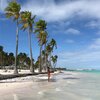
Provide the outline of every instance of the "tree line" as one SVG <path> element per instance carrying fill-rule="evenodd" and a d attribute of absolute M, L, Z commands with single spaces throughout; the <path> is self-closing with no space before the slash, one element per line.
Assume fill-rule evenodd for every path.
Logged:
<path fill-rule="evenodd" d="M 47 23 L 46 21 L 41 19 L 36 22 L 35 23 L 36 15 L 33 16 L 31 12 L 29 11 L 21 11 L 21 5 L 15 1 L 11 2 L 10 1 L 8 5 L 5 9 L 5 11 L 6 17 L 12 20 L 16 23 L 16 50 L 15 57 L 13 53 L 9 53 L 9 54 L 4 52 L 2 46 L 0 46 L 1 51 L 0 52 L 0 63 L 1 61 L 0 65 L 5 65 L 3 64 L 10 65 L 14 65 L 14 74 L 18 74 L 18 69 L 20 64 L 22 64 L 21 67 L 26 64 L 30 69 L 30 72 L 33 73 L 34 73 L 34 70 L 36 67 L 39 68 L 39 72 L 42 72 L 43 68 L 46 72 L 48 66 L 49 67 L 51 68 L 53 67 L 55 68 L 57 61 L 58 56 L 57 55 L 53 55 L 54 48 L 55 49 L 57 49 L 57 45 L 56 40 L 52 38 L 49 42 L 49 36 L 47 30 Z M 27 31 L 28 35 L 29 49 L 30 53 L 30 57 L 27 56 L 26 53 L 22 53 L 18 54 L 18 47 L 19 41 L 18 41 L 20 37 L 19 36 L 20 30 Z M 32 48 L 31 42 L 32 34 L 34 34 L 38 40 L 38 42 L 40 49 L 39 55 L 37 61 L 34 62 Z M 4 58 L 7 59 L 9 58 L 9 60 L 4 60 Z"/>
<path fill-rule="evenodd" d="M 13 52 L 8 53 L 3 50 L 3 46 L 0 46 L 0 69 L 6 69 L 6 67 L 10 69 L 14 69 L 13 68 L 15 61 L 15 57 Z M 30 63 L 30 59 L 27 55 L 26 53 L 22 53 L 22 52 L 18 54 L 17 58 L 18 60 L 17 59 L 17 64 L 19 67 L 17 68 L 22 69 L 29 69 Z M 34 62 L 34 59 L 33 60 Z M 8 66 L 10 67 L 7 67 Z"/>

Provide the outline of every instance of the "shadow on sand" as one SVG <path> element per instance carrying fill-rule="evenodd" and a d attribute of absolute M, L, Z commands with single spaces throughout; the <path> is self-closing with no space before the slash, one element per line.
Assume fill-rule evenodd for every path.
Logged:
<path fill-rule="evenodd" d="M 37 82 L 45 82 L 49 80 L 47 79 L 37 79 L 33 81 Z M 56 82 L 58 80 L 54 79 L 50 79 L 49 83 L 50 82 Z"/>
<path fill-rule="evenodd" d="M 66 77 L 62 79 L 65 79 L 63 80 L 72 79 L 79 79 L 81 78 L 73 77 Z"/>

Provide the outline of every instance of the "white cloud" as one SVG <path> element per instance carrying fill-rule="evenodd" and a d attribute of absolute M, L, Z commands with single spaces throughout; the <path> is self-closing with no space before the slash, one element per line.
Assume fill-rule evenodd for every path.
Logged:
<path fill-rule="evenodd" d="M 56 21 L 68 19 L 76 16 L 77 15 L 82 17 L 86 17 L 86 18 L 88 17 L 100 19 L 100 12 L 99 14 L 100 8 L 100 0 L 94 0 L 96 1 L 90 0 L 92 1 L 88 0 L 82 0 L 68 1 L 70 2 L 64 1 L 66 2 L 58 4 L 53 0 L 29 0 L 27 3 L 22 6 L 22 10 L 28 10 L 33 12 L 31 13 L 38 15 L 38 16 L 43 18 L 48 21 Z"/>
<path fill-rule="evenodd" d="M 8 0 L 0 0 L 0 12 L 3 12 L 8 3 Z"/>
<path fill-rule="evenodd" d="M 52 35 L 56 35 L 65 33 L 66 28 L 68 28 L 72 23 L 69 21 L 59 21 L 61 22 L 52 23 L 48 23 L 47 27 L 48 31 L 52 33 Z"/>
<path fill-rule="evenodd" d="M 87 67 L 100 68 L 100 66 L 97 65 L 100 65 L 100 38 L 96 38 L 98 39 L 94 39 L 93 43 L 92 43 L 88 46 L 82 50 L 67 52 L 66 50 L 64 53 L 64 51 L 60 53 L 58 53 L 59 58 L 58 65 L 64 67 L 69 67 L 70 66 L 72 68 L 76 68 L 74 67 L 79 68 L 80 66 L 84 68 L 85 67 Z"/>
<path fill-rule="evenodd" d="M 22 8 L 22 10 L 27 10 L 32 11 L 33 15 L 35 15 L 35 14 L 39 17 L 44 19 L 50 22 L 55 21 L 59 21 L 69 19 L 74 17 L 77 16 L 77 18 L 79 17 L 83 18 L 82 17 L 88 18 L 86 17 L 91 18 L 95 18 L 100 19 L 100 12 L 99 14 L 100 8 L 100 0 L 75 0 L 71 1 L 69 0 L 69 3 L 68 0 L 64 0 L 64 2 L 60 1 L 60 3 L 57 3 L 57 0 L 28 0 L 28 1 L 23 3 Z M 4 9 L 7 5 L 7 1 L 9 0 L 0 0 L 0 12 L 4 10 Z"/>
<path fill-rule="evenodd" d="M 94 50 L 98 50 L 99 49 L 100 51 L 100 38 L 96 38 L 98 39 L 94 39 L 94 43 L 90 45 L 90 47 L 89 48 Z"/>
<path fill-rule="evenodd" d="M 58 53 L 59 58 L 58 65 L 63 67 L 67 67 L 70 66 L 74 68 L 75 66 L 77 68 L 81 66 L 88 67 L 92 67 L 93 66 L 92 63 L 95 65 L 94 67 L 98 65 L 98 62 L 100 65 L 100 58 L 99 54 L 100 56 L 100 51 L 90 51 L 92 52 L 88 51 L 84 52 L 85 51 L 81 51 L 79 52 L 63 52 L 59 54 Z"/>
<path fill-rule="evenodd" d="M 8 0 L 0 0 L 0 21 L 4 21 L 8 19 L 6 18 L 5 17 L 5 16 L 3 12 L 4 12 L 4 10 L 8 3 Z"/>
<path fill-rule="evenodd" d="M 79 35 L 80 33 L 80 31 L 76 29 L 72 28 L 70 28 L 66 30 L 65 33 L 68 34 Z"/>
<path fill-rule="evenodd" d="M 69 44 L 75 43 L 75 41 L 70 39 L 65 40 L 65 43 L 71 43 Z"/>
<path fill-rule="evenodd" d="M 100 20 L 94 21 L 94 20 L 89 22 L 84 26 L 89 27 L 94 29 L 95 28 L 100 28 Z"/>

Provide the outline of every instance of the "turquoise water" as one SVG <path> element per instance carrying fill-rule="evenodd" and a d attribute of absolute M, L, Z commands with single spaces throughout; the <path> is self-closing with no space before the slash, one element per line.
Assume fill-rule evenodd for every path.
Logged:
<path fill-rule="evenodd" d="M 81 70 L 79 71 L 74 71 L 76 72 L 80 72 L 87 73 L 100 74 L 100 70 Z"/>

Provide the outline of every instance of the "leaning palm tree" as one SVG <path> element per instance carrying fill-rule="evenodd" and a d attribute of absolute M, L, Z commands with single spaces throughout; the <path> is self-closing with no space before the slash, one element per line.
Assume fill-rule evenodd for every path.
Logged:
<path fill-rule="evenodd" d="M 50 67 L 50 61 L 49 57 L 52 51 L 52 49 L 50 43 L 48 43 L 46 47 L 46 55 L 47 67 Z"/>
<path fill-rule="evenodd" d="M 28 30 L 28 36 L 29 40 L 28 38 L 29 42 L 30 54 L 31 61 L 30 70 L 32 74 L 34 72 L 33 63 L 32 51 L 31 42 L 31 34 L 33 31 L 33 27 L 35 16 L 32 17 L 32 16 L 31 12 L 27 11 L 23 11 L 22 13 L 21 11 L 21 18 L 20 23 L 23 24 L 21 28 L 23 30 L 29 29 Z"/>
<path fill-rule="evenodd" d="M 54 71 L 55 71 L 55 67 L 56 67 L 58 56 L 56 55 L 51 57 L 53 64 Z"/>
<path fill-rule="evenodd" d="M 15 61 L 14 74 L 18 74 L 17 63 L 18 47 L 18 38 L 19 30 L 19 26 L 18 28 L 19 24 L 18 22 L 20 15 L 20 10 L 21 8 L 19 3 L 18 5 L 18 3 L 13 1 L 12 3 L 11 1 L 5 9 L 7 19 L 8 18 L 13 18 L 14 22 L 15 20 L 17 25 L 16 28 L 16 50 L 15 57 Z"/>
<path fill-rule="evenodd" d="M 44 31 L 43 34 L 40 34 L 41 37 L 39 38 L 40 42 L 39 41 L 40 47 L 40 60 L 41 58 L 40 63 L 40 67 L 42 70 L 43 66 L 46 71 L 47 67 L 46 69 L 47 66 L 46 55 L 46 49 L 45 51 L 47 40 L 48 35 L 47 32 Z M 42 48 L 44 45 L 44 50 L 42 50 Z M 42 56 L 42 55 L 44 55 L 43 59 Z M 44 63 L 43 64 L 43 62 L 44 62 Z"/>
<path fill-rule="evenodd" d="M 48 37 L 48 33 L 46 31 L 43 37 L 43 41 L 44 49 L 44 54 L 45 58 L 44 56 L 45 61 L 44 64 L 45 64 L 45 68 L 44 68 L 46 71 L 47 67 L 47 53 L 46 48 L 48 40 L 47 41 Z"/>
<path fill-rule="evenodd" d="M 37 36 L 40 48 L 40 55 L 39 59 L 40 57 L 39 62 L 39 72 L 43 71 L 42 70 L 42 52 L 43 44 L 44 46 L 46 41 L 47 35 L 48 34 L 44 31 L 42 31 L 42 32 L 37 35 L 39 36 Z"/>
<path fill-rule="evenodd" d="M 46 41 L 47 36 L 47 32 L 45 31 L 46 29 L 47 23 L 43 20 L 38 20 L 40 21 L 36 22 L 36 27 L 35 25 L 36 29 L 35 32 L 39 34 L 36 34 L 39 36 L 37 36 L 40 48 L 40 57 L 39 61 L 40 59 L 39 64 L 39 72 L 43 71 L 42 70 L 42 68 L 41 61 L 42 63 L 41 59 L 42 61 L 41 57 L 42 53 L 42 48 Z"/>
<path fill-rule="evenodd" d="M 55 46 L 56 50 L 57 48 L 57 44 L 55 40 L 56 39 L 52 39 L 50 42 L 50 45 L 52 49 L 52 53 Z"/>
<path fill-rule="evenodd" d="M 50 46 L 50 50 L 49 54 L 50 58 L 49 56 L 49 62 L 52 69 L 51 63 L 52 51 L 53 53 L 54 47 L 57 49 L 57 44 L 55 40 L 53 39 L 52 38 L 49 44 Z"/>

